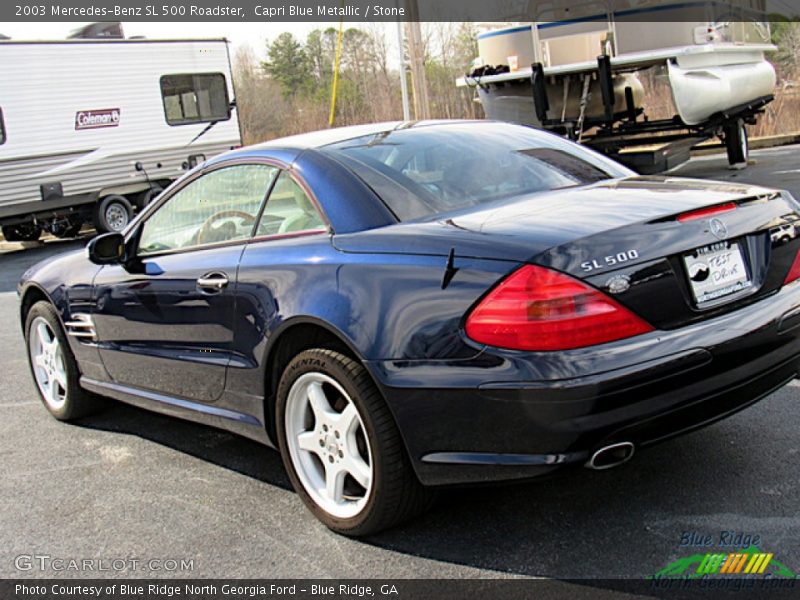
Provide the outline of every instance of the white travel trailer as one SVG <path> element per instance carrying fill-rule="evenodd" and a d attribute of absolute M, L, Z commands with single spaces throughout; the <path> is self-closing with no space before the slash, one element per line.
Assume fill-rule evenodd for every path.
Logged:
<path fill-rule="evenodd" d="M 11 241 L 36 240 L 44 229 L 60 237 L 74 236 L 84 222 L 92 222 L 100 231 L 121 230 L 136 210 L 146 205 L 161 189 L 188 169 L 214 155 L 241 144 L 227 41 L 223 39 L 193 40 L 83 39 L 45 42 L 0 41 L 0 61 L 4 71 L 0 89 L 0 224 L 5 238 Z"/>

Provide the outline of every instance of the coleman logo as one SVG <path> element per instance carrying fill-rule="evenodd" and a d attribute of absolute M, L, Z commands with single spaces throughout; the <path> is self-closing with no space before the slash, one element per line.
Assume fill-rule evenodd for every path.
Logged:
<path fill-rule="evenodd" d="M 119 125 L 121 112 L 119 108 L 112 108 L 110 109 L 105 109 L 78 111 L 75 116 L 75 130 L 79 130 L 110 127 L 115 127 Z"/>

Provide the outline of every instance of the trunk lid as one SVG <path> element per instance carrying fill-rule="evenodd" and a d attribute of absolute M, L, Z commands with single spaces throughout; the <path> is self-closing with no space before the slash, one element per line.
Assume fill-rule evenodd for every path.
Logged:
<path fill-rule="evenodd" d="M 577 234 L 575 238 L 547 249 L 532 258 L 531 262 L 568 273 L 603 291 L 657 328 L 671 329 L 731 311 L 776 292 L 782 285 L 797 252 L 800 219 L 795 201 L 773 190 L 743 185 L 664 178 L 637 178 L 575 190 L 557 210 L 555 206 L 537 206 L 536 210 L 552 211 L 539 216 L 559 227 L 570 229 Z M 714 207 L 728 208 L 723 211 L 685 220 L 679 217 Z M 514 222 L 514 228 L 524 229 L 527 219 L 520 214 L 503 216 Z M 495 213 L 481 231 L 487 232 L 500 227 L 499 215 Z"/>
<path fill-rule="evenodd" d="M 744 184 L 654 176 L 613 180 L 576 188 L 562 189 L 438 216 L 438 221 L 414 222 L 338 237 L 333 241 L 341 250 L 359 252 L 386 252 L 387 247 L 403 253 L 419 252 L 445 255 L 454 247 L 456 257 L 476 257 L 530 262 L 565 272 L 599 288 L 659 329 L 670 329 L 726 312 L 774 293 L 782 286 L 798 248 L 798 206 L 792 198 L 775 190 Z M 732 289 L 697 286 L 690 280 L 711 256 L 713 260 L 732 259 L 740 275 L 731 280 Z M 691 211 L 731 204 L 734 210 L 684 221 L 677 218 Z"/>
<path fill-rule="evenodd" d="M 623 235 L 623 227 L 639 233 L 655 233 L 657 221 L 687 212 L 719 204 L 764 198 L 775 194 L 774 190 L 753 186 L 700 180 L 659 177 L 638 177 L 599 183 L 594 185 L 558 190 L 525 198 L 518 198 L 500 205 L 496 204 L 454 216 L 450 221 L 458 227 L 485 235 L 492 235 L 511 240 L 526 240 L 537 245 L 541 241 L 548 245 L 550 259 L 559 263 L 557 268 L 577 274 L 583 274 L 580 263 L 593 257 L 595 252 L 591 247 L 590 238 L 600 235 L 605 238 Z M 643 255 L 658 255 L 662 248 L 648 243 L 649 248 L 642 248 Z M 566 252 L 559 260 L 556 255 Z"/>

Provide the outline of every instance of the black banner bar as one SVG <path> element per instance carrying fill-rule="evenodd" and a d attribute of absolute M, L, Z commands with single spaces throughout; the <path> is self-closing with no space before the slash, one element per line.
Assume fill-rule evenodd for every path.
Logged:
<path fill-rule="evenodd" d="M 598 0 L 594 2 L 575 2 L 571 0 L 149 0 L 4 0 L 0 5 L 0 21 L 104 21 L 285 22 L 349 21 L 496 22 L 527 22 L 578 23 L 604 20 L 648 22 L 720 22 L 761 20 L 798 19 L 800 4 L 797 0 L 675 0 L 643 3 L 626 0 Z"/>
<path fill-rule="evenodd" d="M 413 600 L 419 599 L 454 600 L 488 600 L 498 598 L 513 600 L 568 598 L 575 600 L 606 600 L 628 594 L 640 597 L 673 598 L 723 597 L 792 598 L 797 596 L 797 580 L 765 577 L 745 576 L 724 578 L 676 579 L 587 579 L 581 580 L 525 579 L 397 580 L 224 580 L 215 579 L 171 580 L 102 579 L 92 580 L 67 579 L 59 580 L 0 580 L 0 599 L 5 600 L 165 600 L 185 599 L 198 600 Z"/>

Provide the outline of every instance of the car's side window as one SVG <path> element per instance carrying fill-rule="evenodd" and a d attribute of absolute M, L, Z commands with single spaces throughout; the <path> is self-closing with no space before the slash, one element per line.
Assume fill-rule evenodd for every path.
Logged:
<path fill-rule="evenodd" d="M 201 176 L 174 194 L 144 222 L 139 243 L 139 255 L 246 239 L 251 236 L 258 214 L 269 186 L 279 170 L 271 166 L 259 164 L 231 166 L 215 170 Z"/>
<path fill-rule="evenodd" d="M 316 207 L 304 190 L 287 172 L 283 171 L 279 176 L 270 194 L 255 236 L 263 236 L 321 230 L 326 229 L 326 224 Z"/>

